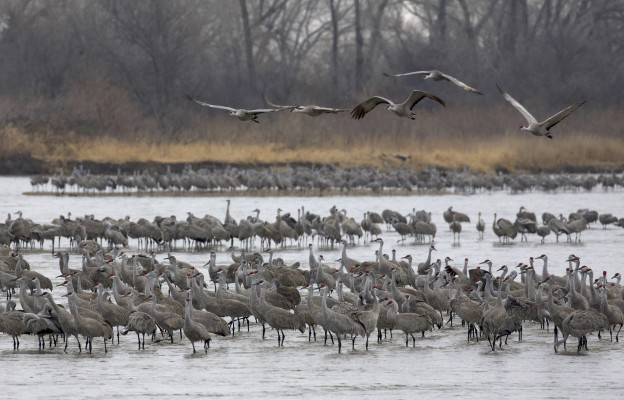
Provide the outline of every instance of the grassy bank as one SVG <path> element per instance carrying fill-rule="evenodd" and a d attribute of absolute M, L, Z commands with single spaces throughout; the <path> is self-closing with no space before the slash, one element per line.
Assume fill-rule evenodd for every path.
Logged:
<path fill-rule="evenodd" d="M 212 122 L 204 131 L 187 132 L 168 138 L 155 138 L 148 134 L 133 135 L 134 139 L 124 139 L 122 135 L 89 137 L 72 133 L 30 132 L 11 126 L 5 126 L 0 133 L 0 158 L 26 156 L 39 161 L 51 172 L 56 168 L 76 162 L 87 162 L 113 164 L 142 163 L 179 164 L 183 163 L 272 164 L 295 163 L 336 164 L 343 166 L 405 167 L 417 170 L 428 165 L 456 170 L 467 167 L 476 172 L 490 172 L 501 170 L 512 172 L 607 171 L 624 167 L 624 138 L 620 135 L 588 134 L 585 129 L 590 123 L 585 119 L 560 130 L 553 140 L 536 137 L 517 131 L 508 131 L 501 134 L 480 130 L 483 122 L 467 109 L 461 117 L 449 121 L 439 112 L 422 112 L 420 121 L 410 121 L 389 116 L 382 112 L 373 116 L 363 123 L 336 116 L 315 119 L 283 113 L 277 118 L 258 124 L 244 123 L 225 117 Z M 501 113 L 494 115 L 494 121 L 507 122 L 509 110 L 503 109 Z M 612 132 L 619 118 L 611 118 L 609 123 L 599 129 Z M 395 154 L 406 156 L 407 160 L 398 159 Z M 446 131 L 455 132 L 450 134 L 439 133 Z"/>

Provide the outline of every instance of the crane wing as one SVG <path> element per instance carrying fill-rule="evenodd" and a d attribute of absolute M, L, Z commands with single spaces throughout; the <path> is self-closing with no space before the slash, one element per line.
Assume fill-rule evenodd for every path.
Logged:
<path fill-rule="evenodd" d="M 531 124 L 538 124 L 538 122 L 520 103 L 503 90 L 496 83 L 496 86 L 505 99 L 521 113 L 527 121 Z"/>
<path fill-rule="evenodd" d="M 386 73 L 384 72 L 383 74 L 388 77 L 399 77 L 415 75 L 425 76 L 430 74 L 431 71 L 415 71 L 413 72 L 402 73 L 396 74 L 392 74 Z"/>
<path fill-rule="evenodd" d="M 406 101 L 406 103 L 409 107 L 410 110 L 419 102 L 426 97 L 439 103 L 445 107 L 446 103 L 440 98 L 432 94 L 422 91 L 414 90 Z"/>
<path fill-rule="evenodd" d="M 350 109 L 340 109 L 327 107 L 315 106 L 309 106 L 311 107 L 315 110 L 322 112 L 329 113 L 334 113 L 350 111 Z"/>
<path fill-rule="evenodd" d="M 455 78 L 447 74 L 441 73 L 440 73 L 444 78 L 462 89 L 469 92 L 478 94 L 482 95 L 483 93 L 470 86 L 469 86 Z"/>
<path fill-rule="evenodd" d="M 233 108 L 224 106 L 216 105 L 209 104 L 195 99 L 190 96 L 187 93 L 186 98 L 202 106 L 229 111 L 237 111 Z"/>
<path fill-rule="evenodd" d="M 581 101 L 562 110 L 549 118 L 543 122 L 545 128 L 548 130 L 553 127 L 557 124 L 562 120 L 568 116 L 578 108 L 583 105 L 587 101 Z"/>
<path fill-rule="evenodd" d="M 351 112 L 351 116 L 355 119 L 359 119 L 363 118 L 366 114 L 372 110 L 378 105 L 383 103 L 392 104 L 389 100 L 379 96 L 375 96 L 366 100 L 355 107 Z"/>
<path fill-rule="evenodd" d="M 273 103 L 266 97 L 264 98 L 267 104 L 268 104 L 272 107 L 278 109 L 289 109 L 291 110 L 295 108 L 297 108 L 299 107 L 294 105 L 292 106 L 278 105 Z"/>
<path fill-rule="evenodd" d="M 291 108 L 286 108 L 280 109 L 272 108 L 270 109 L 259 109 L 247 110 L 246 109 L 247 113 L 256 115 L 260 114 L 265 113 L 277 112 L 285 110 Z"/>

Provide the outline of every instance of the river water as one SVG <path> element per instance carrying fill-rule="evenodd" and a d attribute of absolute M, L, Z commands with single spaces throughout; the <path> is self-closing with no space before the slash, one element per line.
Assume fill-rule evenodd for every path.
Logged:
<path fill-rule="evenodd" d="M 574 338 L 569 340 L 568 351 L 553 352 L 552 332 L 541 331 L 536 324 L 525 322 L 522 343 L 513 335 L 500 351 L 491 352 L 486 342 L 466 343 L 466 330 L 457 324 L 428 333 L 424 339 L 417 338 L 415 347 L 405 348 L 405 336 L 399 332 L 379 345 L 373 340 L 367 352 L 358 337 L 354 351 L 347 344 L 339 355 L 336 346 L 325 346 L 322 341 L 308 342 L 308 334 L 287 331 L 283 349 L 277 347 L 275 331 L 267 330 L 267 340 L 261 340 L 261 327 L 252 323 L 251 331 L 212 340 L 210 351 L 194 354 L 188 341 L 177 336 L 175 342 L 146 343 L 145 351 L 137 351 L 135 336 L 122 336 L 121 344 L 112 346 L 104 353 L 101 340 L 94 340 L 93 354 L 79 353 L 73 338 L 65 355 L 60 347 L 38 352 L 36 337 L 22 337 L 20 351 L 13 351 L 11 337 L 0 335 L 1 387 L 7 398 L 59 398 L 64 397 L 95 398 L 129 396 L 136 398 L 164 398 L 188 396 L 248 398 L 318 398 L 323 395 L 344 398 L 449 398 L 544 398 L 621 397 L 621 372 L 624 368 L 624 345 L 590 336 L 588 350 L 577 355 Z M 573 253 L 595 271 L 623 272 L 624 246 L 624 229 L 613 226 L 604 229 L 597 223 L 583 233 L 581 243 L 556 242 L 553 234 L 542 245 L 535 235 L 522 244 L 518 238 L 509 245 L 501 245 L 491 230 L 493 214 L 513 220 L 521 205 L 540 216 L 543 211 L 566 215 L 583 207 L 624 217 L 624 193 L 596 190 L 592 192 L 552 193 L 450 195 L 342 197 L 234 197 L 229 211 L 235 219 L 244 218 L 258 207 L 262 219 L 273 221 L 278 207 L 295 215 L 298 207 L 323 215 L 334 205 L 360 221 L 366 210 L 380 212 L 387 207 L 407 215 L 413 208 L 430 211 L 438 229 L 435 258 L 450 256 L 459 268 L 468 257 L 471 268 L 488 257 L 497 266 L 505 264 L 513 266 L 544 253 L 549 256 L 549 272 L 562 275 L 568 255 Z M 76 216 L 94 214 L 96 218 L 129 216 L 133 219 L 175 215 L 182 220 L 190 212 L 199 217 L 209 214 L 224 219 L 227 197 L 92 197 L 28 196 L 21 193 L 31 190 L 28 178 L 0 177 L 0 215 L 22 211 L 24 217 L 40 223 L 48 223 L 61 214 Z M 383 230 L 384 253 L 396 248 L 398 257 L 411 254 L 417 263 L 425 259 L 428 245 L 417 244 L 411 239 L 397 244 L 398 234 Z M 49 246 L 45 251 L 25 251 L 24 256 L 33 268 L 58 282 L 58 261 L 52 257 Z M 460 242 L 455 242 L 441 214 L 450 206 L 470 216 L 472 222 L 464 224 Z M 308 250 L 295 244 L 275 252 L 288 263 L 299 261 L 308 269 Z M 349 249 L 349 256 L 362 261 L 372 260 L 379 245 L 360 243 Z M 173 252 L 177 259 L 201 268 L 208 260 L 208 252 Z M 330 264 L 340 257 L 340 249 L 315 248 L 315 254 L 323 254 Z M 479 239 L 475 226 L 478 212 L 482 212 L 487 226 L 484 240 Z M 224 248 L 218 252 L 217 264 L 230 264 L 230 253 Z M 69 267 L 80 268 L 80 257 L 72 256 Z M 55 299 L 62 303 L 64 290 L 55 289 Z M 136 242 L 131 241 L 128 253 L 137 253 Z M 541 274 L 541 261 L 537 261 L 537 272 Z"/>

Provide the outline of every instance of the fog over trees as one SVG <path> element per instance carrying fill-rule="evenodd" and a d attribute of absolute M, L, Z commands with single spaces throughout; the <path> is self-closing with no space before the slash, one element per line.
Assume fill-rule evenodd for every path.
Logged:
<path fill-rule="evenodd" d="M 0 127 L 11 125 L 33 133 L 70 131 L 85 136 L 144 137 L 159 141 L 187 137 L 214 121 L 222 123 L 226 118 L 220 111 L 203 109 L 183 98 L 187 93 L 207 102 L 241 108 L 266 107 L 264 97 L 279 104 L 312 104 L 350 108 L 373 93 L 402 101 L 412 89 L 424 89 L 449 100 L 447 111 L 455 104 L 469 110 L 503 109 L 517 117 L 496 91 L 495 82 L 545 117 L 578 100 L 588 98 L 587 109 L 620 110 L 624 105 L 624 0 L 173 0 L 4 0 L 0 2 Z M 382 74 L 435 68 L 442 70 L 483 91 L 485 96 L 468 94 L 447 83 L 423 81 L 416 77 L 390 78 Z M 232 129 L 250 129 L 249 123 L 226 119 Z M 267 116 L 267 124 L 277 117 Z"/>

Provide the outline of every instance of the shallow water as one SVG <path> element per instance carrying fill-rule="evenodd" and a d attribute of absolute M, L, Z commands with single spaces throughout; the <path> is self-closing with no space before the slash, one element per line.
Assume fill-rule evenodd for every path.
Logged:
<path fill-rule="evenodd" d="M 424 339 L 417 338 L 415 347 L 405 348 L 405 336 L 398 332 L 379 345 L 373 340 L 367 352 L 361 339 L 356 340 L 355 351 L 343 342 L 343 353 L 338 355 L 336 346 L 324 346 L 322 340 L 309 343 L 307 333 L 287 332 L 283 349 L 277 347 L 275 331 L 267 330 L 267 340 L 261 340 L 261 329 L 253 323 L 249 333 L 244 331 L 227 338 L 215 337 L 207 354 L 200 351 L 193 356 L 189 341 L 176 337 L 175 343 L 146 343 L 146 351 L 136 351 L 136 337 L 128 335 L 105 354 L 101 340 L 94 340 L 93 354 L 79 353 L 75 341 L 71 337 L 67 354 L 62 354 L 62 347 L 47 349 L 40 354 L 34 337 L 21 337 L 21 350 L 13 352 L 11 338 L 3 334 L 0 338 L 0 357 L 4 370 L 0 378 L 2 392 L 9 397 L 56 398 L 77 395 L 81 398 L 127 396 L 148 398 L 180 396 L 295 397 L 309 398 L 330 395 L 353 398 L 463 397 L 488 399 L 501 397 L 586 398 L 585 389 L 602 398 L 613 398 L 621 396 L 620 372 L 624 366 L 623 344 L 589 337 L 589 351 L 577 355 L 574 339 L 570 340 L 568 350 L 555 354 L 552 347 L 552 332 L 541 331 L 537 325 L 525 322 L 522 343 L 513 335 L 500 351 L 491 352 L 486 343 L 466 343 L 466 330 L 457 324 L 428 333 Z M 489 257 L 497 267 L 505 263 L 511 267 L 543 253 L 548 255 L 550 273 L 562 274 L 567 265 L 564 261 L 572 252 L 597 273 L 606 268 L 610 277 L 622 269 L 624 229 L 613 227 L 605 229 L 596 224 L 582 234 L 582 243 L 556 243 L 553 234 L 542 245 L 537 236 L 530 236 L 528 243 L 500 244 L 491 229 L 493 214 L 513 220 L 521 205 L 540 216 L 543 211 L 567 214 L 583 207 L 624 216 L 623 192 L 592 192 L 512 195 L 500 192 L 490 194 L 392 197 L 326 197 L 312 198 L 290 197 L 237 197 L 232 200 L 230 212 L 235 219 L 245 218 L 255 207 L 261 210 L 260 218 L 273 221 L 277 207 L 295 214 L 297 207 L 304 206 L 312 212 L 327 215 L 332 204 L 345 209 L 359 221 L 366 210 L 381 212 L 385 207 L 407 214 L 412 208 L 429 210 L 438 228 L 434 258 L 452 257 L 454 266 L 462 267 L 464 258 L 469 258 L 471 267 Z M 31 187 L 27 178 L 0 178 L 0 213 L 22 211 L 25 217 L 44 224 L 69 211 L 74 217 L 93 213 L 96 218 L 129 216 L 133 219 L 173 215 L 185 219 L 187 211 L 199 216 L 210 214 L 222 219 L 225 214 L 225 198 L 87 197 L 23 196 Z M 398 256 L 412 254 L 416 263 L 425 260 L 428 245 L 414 244 L 413 239 L 398 244 L 396 233 L 383 231 L 385 253 L 395 247 Z M 53 278 L 58 274 L 58 263 L 47 246 L 46 251 L 25 252 L 25 257 L 33 269 Z M 464 225 L 460 243 L 455 243 L 441 215 L 450 206 L 470 216 L 473 222 Z M 295 245 L 275 251 L 288 263 L 299 261 L 307 269 L 308 251 Z M 371 261 L 378 246 L 361 243 L 348 249 L 350 258 Z M 200 267 L 208 260 L 208 253 L 174 252 L 178 259 Z M 483 240 L 479 240 L 475 227 L 478 212 L 482 212 L 488 226 Z M 340 257 L 340 249 L 315 248 L 315 254 L 323 254 L 329 263 Z M 218 252 L 217 264 L 229 264 L 231 260 L 225 247 Z M 70 267 L 80 268 L 79 256 L 71 256 Z M 56 289 L 53 294 L 60 303 L 64 291 Z M 128 252 L 137 253 L 136 243 L 132 241 Z M 537 262 L 537 272 L 541 273 L 541 262 Z"/>

